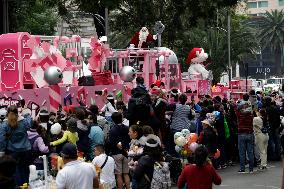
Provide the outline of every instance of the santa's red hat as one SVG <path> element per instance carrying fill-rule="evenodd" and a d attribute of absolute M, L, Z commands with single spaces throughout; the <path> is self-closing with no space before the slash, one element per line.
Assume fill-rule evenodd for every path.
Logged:
<path fill-rule="evenodd" d="M 201 48 L 194 48 L 189 52 L 186 62 L 186 64 L 190 64 L 192 61 L 192 59 L 196 58 L 198 54 L 202 52 L 204 50 Z"/>

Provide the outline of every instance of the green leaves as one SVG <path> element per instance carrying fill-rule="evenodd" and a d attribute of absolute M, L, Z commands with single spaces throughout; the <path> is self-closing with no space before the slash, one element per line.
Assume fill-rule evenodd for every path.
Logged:
<path fill-rule="evenodd" d="M 10 20 L 12 20 L 10 27 L 10 31 L 12 32 L 25 31 L 30 33 L 34 35 L 54 35 L 55 30 L 54 29 L 57 23 L 57 19 L 54 13 L 57 9 L 52 8 L 53 5 L 51 0 L 34 0 L 26 1 L 22 0 L 18 1 L 13 0 L 9 2 Z"/>

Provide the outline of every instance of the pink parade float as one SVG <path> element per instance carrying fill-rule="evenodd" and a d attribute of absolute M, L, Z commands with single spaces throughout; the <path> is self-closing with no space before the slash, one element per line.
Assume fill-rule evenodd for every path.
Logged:
<path fill-rule="evenodd" d="M 0 37 L 0 60 L 1 64 L 0 107 L 16 104 L 20 104 L 20 101 L 24 99 L 26 104 L 32 111 L 34 117 L 41 107 L 46 107 L 48 110 L 56 112 L 60 104 L 64 106 L 84 104 L 89 105 L 95 102 L 99 107 L 103 103 L 100 95 L 110 93 L 122 96 L 124 101 L 129 98 L 131 89 L 136 86 L 133 80 L 136 76 L 142 76 L 145 81 L 145 85 L 148 87 L 158 79 L 165 84 L 165 90 L 176 88 L 184 92 L 188 90 L 197 91 L 198 96 L 210 93 L 210 81 L 204 78 L 182 80 L 180 66 L 174 52 L 167 48 L 163 47 L 152 48 L 148 49 L 136 48 L 136 46 L 143 46 L 143 42 L 147 42 L 147 35 L 145 40 L 138 36 L 139 44 L 132 44 L 129 48 L 121 50 L 115 50 L 111 49 L 104 38 L 100 38 L 94 37 L 90 39 L 91 56 L 88 60 L 88 68 L 95 82 L 94 86 L 78 86 L 78 78 L 84 76 L 83 66 L 86 66 L 81 46 L 81 37 L 75 35 L 69 38 L 65 36 L 60 36 L 54 37 L 52 42 L 47 42 L 37 36 L 33 36 L 25 32 L 3 34 Z M 133 67 L 133 78 L 129 79 L 125 79 L 119 72 L 127 69 L 127 65 Z M 201 53 L 195 53 L 195 58 Z M 128 70 L 126 74 L 131 74 Z"/>

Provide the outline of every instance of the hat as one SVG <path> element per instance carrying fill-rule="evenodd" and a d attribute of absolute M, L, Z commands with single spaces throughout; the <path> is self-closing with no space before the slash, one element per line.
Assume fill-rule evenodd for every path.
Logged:
<path fill-rule="evenodd" d="M 70 143 L 66 143 L 63 147 L 61 152 L 61 156 L 65 158 L 72 158 L 76 159 L 77 157 L 77 149 L 76 145 Z"/>
<path fill-rule="evenodd" d="M 58 134 L 61 132 L 61 125 L 58 123 L 56 123 L 52 125 L 50 130 L 51 134 L 57 135 Z"/>
<path fill-rule="evenodd" d="M 76 119 L 71 117 L 66 123 L 68 127 L 68 128 L 75 129 L 77 128 L 77 120 Z"/>
<path fill-rule="evenodd" d="M 203 123 L 207 125 L 211 126 L 211 125 L 207 119 L 204 120 L 200 122 Z"/>
<path fill-rule="evenodd" d="M 40 110 L 39 115 L 42 116 L 49 116 L 49 112 L 45 109 L 41 109 L 43 110 Z"/>
<path fill-rule="evenodd" d="M 3 108 L 1 109 L 0 110 L 0 117 L 5 117 L 7 113 L 7 110 Z"/>
<path fill-rule="evenodd" d="M 147 137 L 146 138 L 145 146 L 149 147 L 154 148 L 159 146 L 159 143 L 157 139 L 153 137 L 152 138 L 152 134 L 151 136 Z"/>

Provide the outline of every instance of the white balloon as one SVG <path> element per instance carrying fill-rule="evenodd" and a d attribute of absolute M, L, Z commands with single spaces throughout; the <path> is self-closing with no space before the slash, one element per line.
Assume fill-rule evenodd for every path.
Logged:
<path fill-rule="evenodd" d="M 190 134 L 190 131 L 187 129 L 183 129 L 181 132 L 185 138 L 186 137 Z"/>
<path fill-rule="evenodd" d="M 174 141 L 179 137 L 184 135 L 180 132 L 176 132 L 174 135 Z"/>
<path fill-rule="evenodd" d="M 181 150 L 181 147 L 176 145 L 175 148 L 175 150 L 178 154 Z"/>
<path fill-rule="evenodd" d="M 175 144 L 181 147 L 185 145 L 187 142 L 186 138 L 182 136 L 179 137 L 175 140 Z"/>
<path fill-rule="evenodd" d="M 136 76 L 136 71 L 133 67 L 129 66 L 124 66 L 120 71 L 119 75 L 120 75 L 121 80 L 125 81 L 126 82 L 130 82 L 134 80 Z"/>

